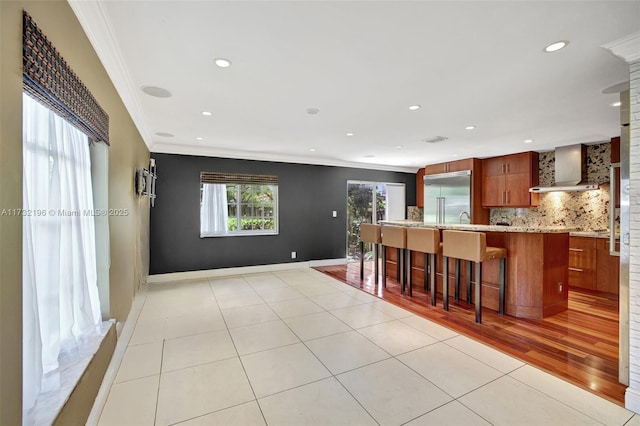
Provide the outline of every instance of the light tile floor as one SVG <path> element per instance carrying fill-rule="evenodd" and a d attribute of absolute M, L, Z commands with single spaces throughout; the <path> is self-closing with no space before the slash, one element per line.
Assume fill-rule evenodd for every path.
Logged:
<path fill-rule="evenodd" d="M 100 416 L 99 425 L 350 425 L 585 425 L 590 424 L 611 425 L 640 424 L 640 418 L 629 411 L 489 347 L 312 270 L 300 269 L 149 286 L 136 297 L 144 299 L 132 336 Z"/>

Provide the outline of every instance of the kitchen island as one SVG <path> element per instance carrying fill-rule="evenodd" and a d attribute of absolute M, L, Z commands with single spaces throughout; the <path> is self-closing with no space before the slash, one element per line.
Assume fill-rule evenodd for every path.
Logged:
<path fill-rule="evenodd" d="M 487 246 L 507 248 L 506 287 L 506 299 L 505 308 L 506 314 L 521 318 L 542 319 L 567 309 L 568 299 L 568 273 L 569 233 L 577 229 L 565 227 L 525 227 L 467 224 L 426 224 L 422 222 L 403 220 L 399 221 L 383 221 L 382 224 L 410 227 L 426 227 L 430 228 L 474 231 L 486 233 Z M 483 261 L 482 286 L 483 307 L 498 310 L 498 280 L 499 260 Z M 424 275 L 424 257 L 422 253 L 412 253 L 412 263 L 411 278 L 414 287 L 422 284 Z M 397 258 L 395 249 L 387 249 L 387 270 L 390 277 L 395 279 Z M 469 272 L 462 261 L 461 268 L 460 300 L 466 300 L 466 274 Z M 447 280 L 450 295 L 454 294 L 455 281 L 454 276 L 455 262 L 452 258 L 449 267 L 450 274 Z M 437 274 L 437 292 L 442 294 L 442 258 L 438 255 Z M 475 276 L 471 281 L 475 286 Z"/>

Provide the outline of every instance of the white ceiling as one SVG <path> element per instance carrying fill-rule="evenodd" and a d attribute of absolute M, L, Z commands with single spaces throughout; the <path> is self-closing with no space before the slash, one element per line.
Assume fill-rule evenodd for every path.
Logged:
<path fill-rule="evenodd" d="M 602 94 L 603 89 L 629 79 L 628 66 L 600 46 L 640 30 L 640 1 L 512 1 L 508 2 L 458 1 L 97 1 L 69 0 L 136 124 L 150 151 L 416 171 L 427 164 L 474 156 L 485 157 L 529 150 L 545 151 L 563 145 L 606 141 L 619 134 L 619 109 L 609 105 L 618 99 L 618 94 Z M 153 98 L 140 91 L 143 86 L 159 86 L 172 92 L 171 98 Z M 554 53 L 543 53 L 544 46 L 558 40 L 569 40 L 569 47 Z M 223 70 L 213 63 L 218 56 L 232 60 L 232 66 Z M 433 145 L 422 140 L 445 135 L 449 140 Z M 306 114 L 309 107 L 321 110 L 317 115 Z M 415 112 L 408 109 L 413 103 L 423 107 Z M 212 111 L 211 117 L 201 116 L 202 111 Z M 465 130 L 466 125 L 476 125 L 476 130 Z M 157 136 L 165 131 L 174 137 Z M 531 145 L 522 141 L 533 138 Z"/>

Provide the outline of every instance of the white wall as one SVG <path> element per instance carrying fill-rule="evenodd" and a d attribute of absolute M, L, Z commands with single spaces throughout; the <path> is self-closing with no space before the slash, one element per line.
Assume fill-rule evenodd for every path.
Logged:
<path fill-rule="evenodd" d="M 640 412 L 640 60 L 630 63 L 630 108 L 631 112 L 630 131 L 630 236 L 630 256 L 629 309 L 630 383 L 626 395 L 626 407 L 636 412 Z"/>

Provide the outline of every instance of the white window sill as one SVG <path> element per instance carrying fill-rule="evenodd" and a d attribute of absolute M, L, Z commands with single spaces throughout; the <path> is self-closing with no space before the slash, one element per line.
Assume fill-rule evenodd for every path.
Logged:
<path fill-rule="evenodd" d="M 52 372 L 48 373 L 43 381 L 43 388 L 33 409 L 23 412 L 23 425 L 43 426 L 52 424 L 68 399 L 103 340 L 110 328 L 114 323 L 113 319 L 102 323 L 100 331 L 91 336 L 85 338 L 74 348 L 61 353 L 59 357 L 59 368 Z M 55 389 L 45 389 L 46 386 Z"/>

